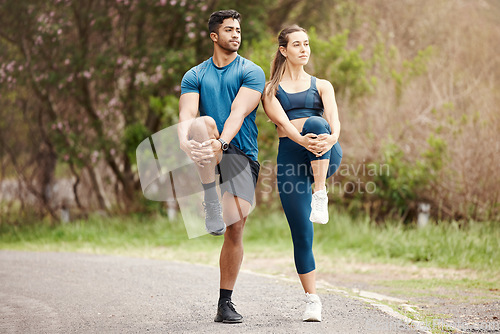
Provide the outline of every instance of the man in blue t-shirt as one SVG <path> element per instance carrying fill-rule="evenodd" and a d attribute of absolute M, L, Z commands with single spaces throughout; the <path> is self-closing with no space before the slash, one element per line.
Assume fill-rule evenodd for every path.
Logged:
<path fill-rule="evenodd" d="M 189 70 L 182 79 L 179 107 L 179 121 L 178 132 L 181 148 L 196 164 L 204 191 L 205 224 L 208 232 L 214 235 L 225 235 L 220 257 L 220 295 L 215 322 L 242 323 L 242 317 L 234 308 L 231 297 L 243 258 L 243 229 L 254 200 L 254 193 L 260 167 L 257 158 L 258 153 L 257 140 L 256 112 L 265 84 L 265 75 L 260 67 L 237 54 L 241 41 L 240 14 L 233 10 L 224 10 L 212 13 L 208 25 L 214 48 L 213 56 L 209 59 Z M 222 206 L 216 189 L 216 174 L 218 174 L 222 200 Z"/>

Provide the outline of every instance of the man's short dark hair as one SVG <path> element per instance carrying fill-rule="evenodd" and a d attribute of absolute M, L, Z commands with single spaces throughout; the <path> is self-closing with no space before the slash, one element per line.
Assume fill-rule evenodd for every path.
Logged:
<path fill-rule="evenodd" d="M 208 24 L 209 32 L 211 33 L 213 32 L 218 33 L 218 29 L 225 19 L 232 18 L 236 20 L 241 23 L 241 15 L 235 10 L 230 9 L 232 10 L 222 10 L 212 13 L 210 16 Z"/>

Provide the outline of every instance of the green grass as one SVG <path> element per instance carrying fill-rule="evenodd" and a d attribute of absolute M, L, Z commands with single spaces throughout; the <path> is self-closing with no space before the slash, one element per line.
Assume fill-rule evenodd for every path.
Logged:
<path fill-rule="evenodd" d="M 415 300 L 431 298 L 439 298 L 443 300 L 447 300 L 447 303 L 461 303 L 466 304 L 488 302 L 496 299 L 500 296 L 496 288 L 499 283 L 497 277 L 484 277 L 477 279 L 462 278 L 456 279 L 449 278 L 445 279 L 433 278 L 408 279 L 400 280 L 386 280 L 374 282 L 379 286 L 383 286 L 387 287 L 386 294 L 404 296 Z"/>
<path fill-rule="evenodd" d="M 391 307 L 396 311 L 415 321 L 419 321 L 424 326 L 428 328 L 432 334 L 444 334 L 456 332 L 454 330 L 443 322 L 443 320 L 448 318 L 451 316 L 444 314 L 430 314 L 426 312 L 419 311 L 415 312 L 409 312 L 400 306 L 398 306 L 387 304 Z"/>
<path fill-rule="evenodd" d="M 354 219 L 346 214 L 332 211 L 328 225 L 315 225 L 315 252 L 319 257 L 332 258 L 345 258 L 357 261 L 391 263 L 400 265 L 413 264 L 445 268 L 468 269 L 485 272 L 497 278 L 500 271 L 500 226 L 492 222 L 488 223 L 471 222 L 463 228 L 454 223 L 446 223 L 431 225 L 424 229 L 419 229 L 394 222 L 386 222 L 385 226 L 371 223 L 368 218 Z M 53 226 L 46 222 L 18 225 L 0 224 L 0 249 L 13 249 L 93 252 L 170 258 L 195 262 L 200 261 L 216 264 L 223 238 L 217 238 L 207 235 L 189 240 L 181 220 L 169 222 L 162 214 L 151 217 L 135 215 L 124 217 L 111 217 L 93 216 L 87 220 L 82 220 Z M 258 257 L 275 256 L 292 256 L 292 245 L 288 225 L 281 211 L 266 212 L 264 208 L 259 208 L 252 213 L 245 229 L 245 251 L 247 255 L 254 255 Z"/>
<path fill-rule="evenodd" d="M 166 253 L 168 258 L 174 259 L 177 253 L 181 254 L 186 253 L 185 257 L 180 256 L 179 260 L 190 260 L 189 254 L 194 252 L 218 248 L 217 245 L 221 243 L 221 239 L 211 238 L 207 236 L 189 240 L 183 225 L 181 221 L 170 222 L 160 215 L 153 217 L 134 215 L 125 217 L 111 217 L 93 216 L 86 220 L 80 220 L 65 224 L 59 224 L 55 226 L 45 223 L 18 225 L 0 225 L 0 248 L 37 251 L 56 251 L 102 253 L 141 256 L 149 254 L 153 257 L 162 257 L 160 253 Z"/>
<path fill-rule="evenodd" d="M 356 257 L 369 261 L 373 260 L 399 264 L 408 263 L 446 268 L 471 269 L 485 271 L 498 271 L 500 267 L 500 226 L 492 222 L 479 223 L 471 222 L 466 226 L 461 228 L 455 223 L 444 222 L 440 224 L 430 225 L 422 229 L 395 222 L 387 222 L 383 225 L 378 225 L 365 218 L 354 222 L 349 216 L 332 214 L 328 225 L 316 228 L 316 244 L 322 252 L 327 253 L 341 251 L 350 252 Z"/>
<path fill-rule="evenodd" d="M 446 279 L 439 279 L 434 278 L 430 279 L 421 279 L 399 280 L 390 280 L 390 286 L 394 288 L 410 286 L 424 290 L 434 289 L 439 288 L 456 288 L 463 292 L 467 292 L 467 290 L 474 289 L 480 289 L 486 291 L 490 291 L 495 289 L 498 287 L 492 282 L 486 282 L 482 280 L 464 278 L 452 280 Z"/>

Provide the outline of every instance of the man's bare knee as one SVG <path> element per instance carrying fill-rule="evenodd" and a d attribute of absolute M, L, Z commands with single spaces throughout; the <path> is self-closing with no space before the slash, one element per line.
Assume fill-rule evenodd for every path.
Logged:
<path fill-rule="evenodd" d="M 228 226 L 247 219 L 251 209 L 251 204 L 247 201 L 237 197 L 227 191 L 223 196 L 223 208 L 224 208 L 223 212 L 224 220 Z"/>
<path fill-rule="evenodd" d="M 225 240 L 229 241 L 236 244 L 241 243 L 242 243 L 243 237 L 243 232 L 246 219 L 237 222 L 233 224 L 227 226 L 227 229 L 225 235 Z"/>
<path fill-rule="evenodd" d="M 188 133 L 188 138 L 195 141 L 202 142 L 211 139 L 218 138 L 219 136 L 216 123 L 212 117 L 208 116 L 202 116 L 195 119 L 190 126 Z"/>

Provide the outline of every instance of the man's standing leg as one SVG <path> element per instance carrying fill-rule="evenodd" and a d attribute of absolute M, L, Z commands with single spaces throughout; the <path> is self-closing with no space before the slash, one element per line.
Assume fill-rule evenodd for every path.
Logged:
<path fill-rule="evenodd" d="M 244 250 L 243 249 L 243 231 L 247 217 L 251 208 L 251 204 L 247 201 L 237 197 L 226 191 L 223 196 L 224 220 L 229 223 L 234 222 L 228 226 L 225 234 L 220 256 L 220 295 L 218 305 L 218 310 L 215 322 L 237 323 L 242 322 L 242 316 L 235 310 L 231 300 L 232 293 L 242 262 Z"/>

